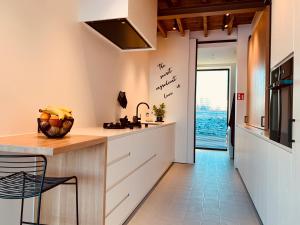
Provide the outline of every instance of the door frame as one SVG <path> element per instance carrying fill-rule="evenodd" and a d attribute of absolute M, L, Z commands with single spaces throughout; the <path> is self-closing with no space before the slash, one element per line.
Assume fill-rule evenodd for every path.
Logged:
<path fill-rule="evenodd" d="M 213 68 L 213 67 L 210 69 L 200 69 L 196 68 L 195 79 L 195 95 L 194 106 L 194 162 L 195 160 L 195 154 L 197 149 L 211 150 L 226 151 L 227 151 L 227 149 L 211 148 L 197 148 L 196 145 L 196 111 L 197 111 L 196 107 L 197 103 L 196 99 L 197 93 L 197 72 L 200 71 L 227 71 L 227 118 L 226 120 L 227 124 L 227 128 L 228 126 L 229 120 L 228 122 L 229 110 L 229 106 L 230 98 L 229 100 L 230 76 L 231 69 L 227 67 L 221 68 L 223 67 L 217 67 Z"/>

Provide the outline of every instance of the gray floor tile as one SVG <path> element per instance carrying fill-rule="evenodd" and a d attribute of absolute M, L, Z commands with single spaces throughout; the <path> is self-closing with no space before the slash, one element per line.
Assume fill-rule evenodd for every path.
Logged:
<path fill-rule="evenodd" d="M 178 164 L 174 164 L 154 190 L 132 218 L 126 225 L 224 225 L 260 225 L 258 217 L 247 192 L 244 187 L 242 181 L 234 168 L 233 163 L 229 158 L 227 152 L 211 151 L 198 150 L 196 154 L 196 165 Z"/>

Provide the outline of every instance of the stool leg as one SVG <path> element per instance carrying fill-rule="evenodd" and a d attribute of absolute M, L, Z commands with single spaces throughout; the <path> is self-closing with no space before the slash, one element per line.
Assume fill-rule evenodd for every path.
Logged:
<path fill-rule="evenodd" d="M 78 180 L 76 176 L 75 178 L 76 192 L 76 224 L 79 225 L 79 209 L 78 194 Z"/>
<path fill-rule="evenodd" d="M 37 218 L 37 224 L 35 225 L 40 225 L 40 219 L 41 205 L 42 194 L 40 192 L 40 195 L 38 197 L 38 203 Z"/>
<path fill-rule="evenodd" d="M 21 212 L 20 221 L 20 225 L 24 224 L 23 223 L 23 216 L 24 204 L 24 200 L 25 186 L 25 178 L 23 174 L 22 190 L 22 198 L 23 196 L 21 203 Z"/>
<path fill-rule="evenodd" d="M 24 202 L 24 198 L 22 198 L 21 207 L 21 212 L 20 221 L 20 225 L 24 224 L 23 223 L 23 216 Z"/>

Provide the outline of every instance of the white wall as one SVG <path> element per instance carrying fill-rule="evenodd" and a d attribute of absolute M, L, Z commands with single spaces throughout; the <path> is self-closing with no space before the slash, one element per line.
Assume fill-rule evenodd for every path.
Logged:
<path fill-rule="evenodd" d="M 75 127 L 96 126 L 105 121 L 113 121 L 119 117 L 121 113 L 132 116 L 135 112 L 135 107 L 138 102 L 148 100 L 148 82 L 149 58 L 148 53 L 122 53 L 106 41 L 92 32 L 85 26 L 78 22 L 78 5 L 72 0 L 57 1 L 49 0 L 40 1 L 36 0 L 23 1 L 15 0 L 0 1 L 1 12 L 0 17 L 1 36 L 0 47 L 0 72 L 1 76 L 0 89 L 1 116 L 0 121 L 0 135 L 36 131 L 36 120 L 39 108 L 50 104 L 67 106 L 73 109 L 75 118 Z M 18 224 L 20 201 L 1 201 L 0 208 L 0 224 Z M 116 101 L 119 90 L 126 91 L 129 102 L 127 111 L 121 111 Z M 27 206 L 25 215 L 31 217 L 31 208 Z"/>
<path fill-rule="evenodd" d="M 211 41 L 228 40 L 233 40 L 238 38 L 238 35 L 237 30 L 238 29 L 234 28 L 232 34 L 230 35 L 227 34 L 227 30 L 224 30 L 224 31 L 220 29 L 218 30 L 210 30 L 208 34 L 208 37 L 205 37 L 203 31 L 198 31 L 190 32 L 190 38 L 196 39 L 201 42 L 206 41 Z"/>
<path fill-rule="evenodd" d="M 235 42 L 227 42 L 229 43 L 224 42 L 226 43 L 217 43 L 205 44 L 201 44 L 197 47 L 202 51 L 199 51 L 197 63 L 198 65 L 203 64 L 227 64 L 236 63 L 236 47 L 237 43 Z"/>
<path fill-rule="evenodd" d="M 196 79 L 197 49 L 197 40 L 192 38 L 190 38 L 190 42 L 189 51 L 190 52 L 189 59 L 189 75 L 188 106 L 187 104 L 188 110 L 188 116 L 187 127 L 188 131 L 187 138 L 187 162 L 190 163 L 194 163 L 194 158 L 195 154 L 194 149 L 195 145 L 194 141 L 195 131 L 195 99 L 195 85 Z"/>
<path fill-rule="evenodd" d="M 135 107 L 138 102 L 148 100 L 148 64 L 149 60 L 148 53 L 122 53 L 117 49 L 92 32 L 85 26 L 78 22 L 78 7 L 73 0 L 57 1 L 48 0 L 44 1 L 31 0 L 26 2 L 15 0 L 10 1 L 0 1 L 1 12 L 0 17 L 1 34 L 0 49 L 0 72 L 1 76 L 0 91 L 0 98 L 2 114 L 0 121 L 0 135 L 32 131 L 36 130 L 36 118 L 38 114 L 38 109 L 49 104 L 60 105 L 66 105 L 74 110 L 75 122 L 75 127 L 92 126 L 98 125 L 105 121 L 113 121 L 119 117 L 120 109 L 116 101 L 119 90 L 127 91 L 129 104 L 128 109 L 121 114 L 127 114 L 131 117 L 135 112 Z"/>
<path fill-rule="evenodd" d="M 149 89 L 150 103 L 155 105 L 165 102 L 167 111 L 166 116 L 166 120 L 172 121 L 176 121 L 175 156 L 175 162 L 187 162 L 187 116 L 188 86 L 189 62 L 189 32 L 183 37 L 177 32 L 168 32 L 168 38 L 158 38 L 158 46 L 157 51 L 151 53 L 150 60 L 150 78 Z M 173 76 L 176 76 L 176 81 L 161 90 L 155 90 L 158 86 L 168 81 L 172 80 Z M 161 79 L 160 75 L 164 74 L 171 66 L 173 72 Z M 165 69 L 160 70 L 158 66 L 161 63 L 165 64 Z M 173 94 L 166 98 L 163 96 L 173 92 Z"/>
<path fill-rule="evenodd" d="M 229 95 L 229 115 L 228 122 L 230 118 L 231 109 L 233 100 L 233 97 L 236 92 L 236 87 L 237 71 L 237 67 L 236 63 L 230 65 L 231 69 L 231 73 L 229 87 L 230 92 Z"/>

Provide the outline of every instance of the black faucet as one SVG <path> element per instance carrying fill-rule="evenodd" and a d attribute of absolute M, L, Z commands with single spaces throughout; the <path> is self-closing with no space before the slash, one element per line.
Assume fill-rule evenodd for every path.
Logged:
<path fill-rule="evenodd" d="M 150 109 L 150 107 L 147 103 L 143 102 L 142 102 L 138 104 L 136 108 L 136 116 L 134 116 L 134 120 L 133 118 L 134 122 L 140 122 L 138 121 L 142 119 L 139 117 L 139 106 L 143 104 L 147 106 L 148 109 Z"/>

